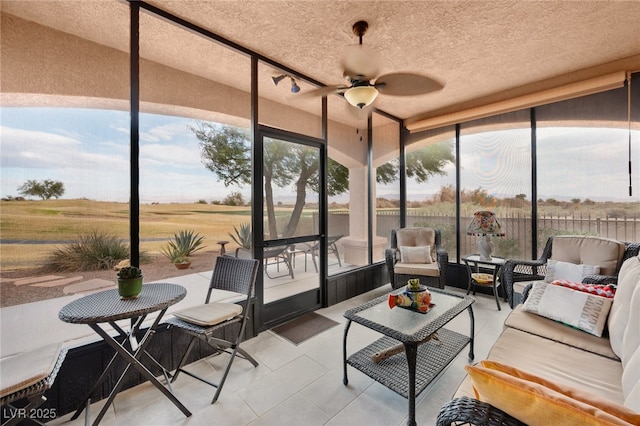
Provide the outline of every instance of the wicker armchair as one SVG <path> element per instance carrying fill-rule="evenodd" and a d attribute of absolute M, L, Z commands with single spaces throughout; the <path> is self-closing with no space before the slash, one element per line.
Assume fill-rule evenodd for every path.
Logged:
<path fill-rule="evenodd" d="M 503 271 L 504 287 L 508 297 L 511 308 L 523 302 L 522 293 L 514 291 L 514 284 L 520 282 L 527 282 L 544 279 L 547 269 L 547 260 L 552 257 L 552 250 L 554 237 L 552 236 L 547 241 L 544 249 L 539 259 L 535 260 L 519 260 L 507 259 L 503 267 Z M 617 270 L 615 275 L 589 275 L 583 279 L 583 283 L 600 284 L 617 283 Z M 640 243 L 632 243 L 624 242 L 625 246 L 625 250 L 622 258 L 617 267 L 618 271 L 623 261 L 631 257 L 637 256 L 640 250 Z"/>
<path fill-rule="evenodd" d="M 385 250 L 385 259 L 392 288 L 397 289 L 406 285 L 408 279 L 415 278 L 419 278 L 421 284 L 442 289 L 446 286 L 446 270 L 448 262 L 448 253 L 441 246 L 441 230 L 433 229 L 435 246 L 436 247 L 432 247 L 432 252 L 436 254 L 434 261 L 437 265 L 437 272 L 436 276 L 426 275 L 420 275 L 417 273 L 410 274 L 398 273 L 395 267 L 399 260 L 398 255 L 398 243 L 397 230 L 393 229 L 391 232 L 390 248 Z M 428 230 L 428 228 L 413 228 L 417 230 L 419 229 Z"/>
<path fill-rule="evenodd" d="M 467 397 L 460 397 L 447 402 L 441 409 L 438 415 L 436 423 L 437 426 L 465 425 L 490 426 L 526 426 L 526 425 L 508 414 L 498 409 L 487 403 Z"/>

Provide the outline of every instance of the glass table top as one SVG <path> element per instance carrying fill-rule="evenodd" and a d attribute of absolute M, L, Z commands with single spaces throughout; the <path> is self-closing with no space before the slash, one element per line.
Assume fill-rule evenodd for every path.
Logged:
<path fill-rule="evenodd" d="M 430 289 L 433 305 L 425 314 L 401 307 L 390 308 L 388 304 L 388 295 L 381 297 L 361 306 L 345 312 L 344 317 L 402 341 L 419 341 L 437 330 L 469 306 L 475 301 L 474 297 L 457 295 L 434 289 Z M 400 294 L 404 289 L 399 289 L 390 294 Z"/>

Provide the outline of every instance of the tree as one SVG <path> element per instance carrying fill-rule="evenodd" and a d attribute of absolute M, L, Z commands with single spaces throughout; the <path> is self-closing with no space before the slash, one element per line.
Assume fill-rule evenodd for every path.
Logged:
<path fill-rule="evenodd" d="M 247 185 L 251 183 L 251 146 L 247 134 L 242 130 L 236 127 L 216 125 L 208 122 L 199 122 L 194 126 L 189 127 L 200 141 L 201 157 L 205 167 L 211 171 L 221 179 L 225 186 L 236 185 Z"/>
<path fill-rule="evenodd" d="M 39 197 L 43 200 L 47 200 L 53 197 L 58 198 L 64 194 L 65 190 L 63 182 L 47 179 L 42 181 L 29 180 L 17 188 L 20 193 L 25 196 L 35 196 Z"/>
<path fill-rule="evenodd" d="M 445 175 L 444 167 L 449 163 L 454 163 L 453 148 L 452 142 L 445 142 L 447 143 L 432 144 L 417 150 L 407 153 L 406 158 L 406 173 L 408 178 L 415 178 L 416 182 L 421 183 L 427 182 L 430 178 L 436 175 Z M 393 160 L 384 164 L 376 169 L 376 179 L 378 183 L 383 184 L 391 183 L 397 180 L 399 175 L 399 164 L 398 160 Z"/>
<path fill-rule="evenodd" d="M 319 192 L 319 164 L 318 151 L 308 147 L 271 139 L 265 139 L 263 166 L 265 200 L 269 236 L 275 239 L 278 235 L 273 195 L 273 184 L 279 187 L 294 186 L 296 200 L 289 221 L 283 228 L 283 236 L 287 237 L 293 235 L 298 225 L 305 203 L 307 191 Z M 191 129 L 200 141 L 201 159 L 206 168 L 213 172 L 226 186 L 235 185 L 247 185 L 251 183 L 251 145 L 248 134 L 243 130 L 230 126 L 198 121 Z M 445 174 L 443 169 L 446 164 L 454 161 L 452 143 L 430 145 L 407 155 L 407 175 L 422 183 L 437 174 Z M 326 191 L 329 196 L 334 196 L 348 191 L 349 169 L 329 158 L 327 165 L 328 174 Z M 382 183 L 391 183 L 399 178 L 399 164 L 397 160 L 386 163 L 377 169 L 377 182 Z"/>

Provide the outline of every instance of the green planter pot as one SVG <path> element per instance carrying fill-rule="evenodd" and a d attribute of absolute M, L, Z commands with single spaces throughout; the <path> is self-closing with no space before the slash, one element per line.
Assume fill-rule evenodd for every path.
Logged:
<path fill-rule="evenodd" d="M 135 298 L 141 293 L 143 281 L 143 276 L 138 278 L 124 279 L 118 279 L 118 292 L 122 299 L 126 299 Z"/>

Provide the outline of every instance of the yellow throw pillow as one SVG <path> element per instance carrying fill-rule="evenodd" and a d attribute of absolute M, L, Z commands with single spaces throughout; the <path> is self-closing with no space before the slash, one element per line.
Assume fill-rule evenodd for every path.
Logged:
<path fill-rule="evenodd" d="M 486 402 L 531 426 L 564 425 L 562 426 L 609 425 L 618 425 L 627 426 L 640 424 L 640 415 L 625 407 L 598 397 L 582 390 L 559 385 L 509 366 L 491 361 L 482 361 L 478 365 L 465 367 L 472 381 L 476 398 Z"/>

